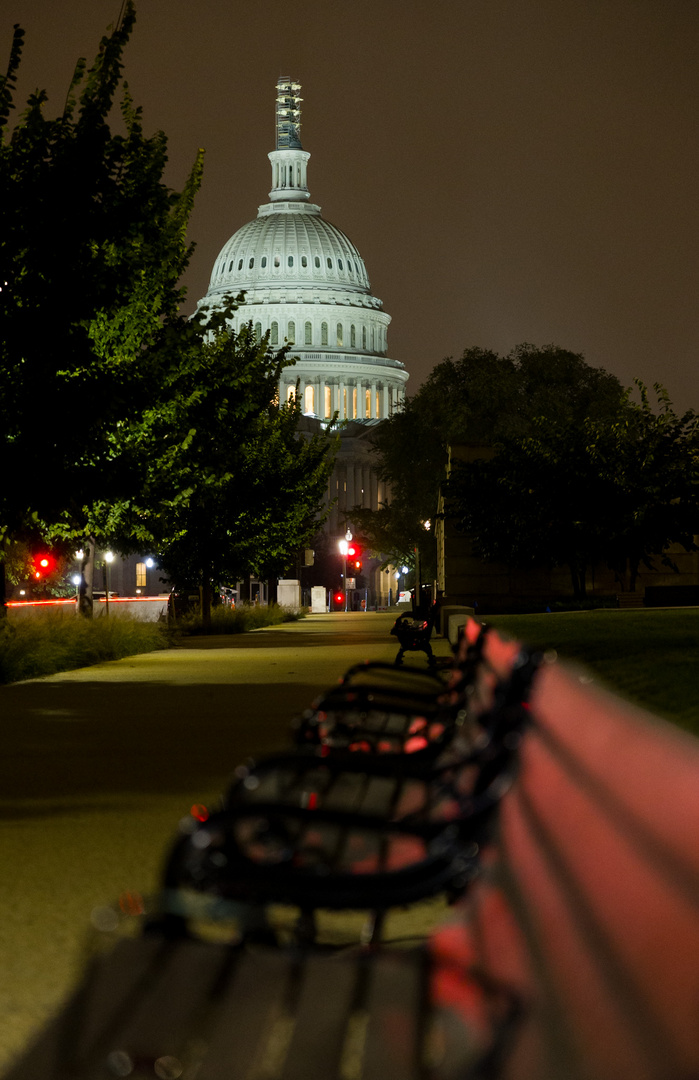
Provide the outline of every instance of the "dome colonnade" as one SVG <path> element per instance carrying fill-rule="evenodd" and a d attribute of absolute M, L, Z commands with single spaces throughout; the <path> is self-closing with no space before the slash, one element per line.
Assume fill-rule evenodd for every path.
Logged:
<path fill-rule="evenodd" d="M 276 149 L 268 155 L 272 168 L 272 186 L 267 203 L 259 207 L 257 218 L 243 226 L 227 241 L 215 262 L 208 291 L 198 306 L 220 306 L 227 296 L 245 292 L 245 302 L 230 319 L 233 330 L 251 322 L 258 338 L 268 333 L 273 348 L 289 342 L 296 364 L 285 371 L 278 387 L 281 401 L 298 392 L 305 413 L 327 420 L 336 412 L 341 419 L 373 420 L 386 418 L 403 406 L 408 375 L 403 364 L 388 357 L 387 332 L 390 319 L 380 300 L 372 295 L 366 268 L 356 247 L 341 230 L 322 218 L 319 206 L 311 203 L 307 183 L 308 154 L 300 143 L 300 84 L 287 77 L 278 79 L 276 107 Z"/>

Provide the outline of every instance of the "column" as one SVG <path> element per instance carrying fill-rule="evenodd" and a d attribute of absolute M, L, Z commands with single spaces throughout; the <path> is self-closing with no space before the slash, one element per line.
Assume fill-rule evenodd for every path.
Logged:
<path fill-rule="evenodd" d="M 340 420 L 345 419 L 344 404 L 344 397 L 345 385 L 344 380 L 340 378 L 338 386 L 338 411 Z"/>
<path fill-rule="evenodd" d="M 345 509 L 348 513 L 357 502 L 355 495 L 355 489 L 354 466 L 352 463 L 348 463 L 346 467 L 346 496 Z"/>
<path fill-rule="evenodd" d="M 389 415 L 389 390 L 388 386 L 385 382 L 383 385 L 382 400 L 382 418 L 387 418 Z"/>
<path fill-rule="evenodd" d="M 375 379 L 371 383 L 370 406 L 370 418 L 377 418 L 377 413 L 376 409 L 377 405 L 377 383 Z"/>
<path fill-rule="evenodd" d="M 320 376 L 316 378 L 314 390 L 315 396 L 315 415 L 321 418 L 325 416 L 325 411 L 324 380 Z"/>

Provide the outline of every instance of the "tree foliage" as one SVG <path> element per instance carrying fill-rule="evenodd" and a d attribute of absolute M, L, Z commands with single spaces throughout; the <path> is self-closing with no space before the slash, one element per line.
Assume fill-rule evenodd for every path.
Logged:
<path fill-rule="evenodd" d="M 99 499 L 117 499 L 125 494 L 125 480 L 114 454 L 115 434 L 147 402 L 152 384 L 151 352 L 168 320 L 176 316 L 184 294 L 177 284 L 191 254 L 184 232 L 203 168 L 201 152 L 181 193 L 172 192 L 163 182 L 168 141 L 162 132 L 146 137 L 140 114 L 123 83 L 119 133 L 111 131 L 110 116 L 121 83 L 122 55 L 136 18 L 131 0 L 127 0 L 121 25 L 104 38 L 92 67 L 79 60 L 62 113 L 53 119 L 46 116 L 46 92 L 35 92 L 14 127 L 9 124 L 24 32 L 16 26 L 8 72 L 0 81 L 0 198 L 3 204 L 3 234 L 0 246 L 0 315 L 3 327 L 0 354 L 0 525 L 6 538 L 48 527 L 71 516 L 76 537 L 84 531 L 83 507 Z"/>
<path fill-rule="evenodd" d="M 491 445 L 502 439 L 521 438 L 535 431 L 540 423 L 580 428 L 586 418 L 613 417 L 624 398 L 623 387 L 613 375 L 587 364 L 582 356 L 552 345 L 541 348 L 522 343 L 506 356 L 476 347 L 465 350 L 459 359 L 448 358 L 436 366 L 422 387 L 406 403 L 406 408 L 381 425 L 374 439 L 379 471 L 392 493 L 388 507 L 373 517 L 369 512 L 354 515 L 368 534 L 382 537 L 389 546 L 382 550 L 404 553 L 407 564 L 413 566 L 413 548 L 419 543 L 429 554 L 433 547 L 425 535 L 423 521 L 434 521 L 440 488 L 445 472 L 450 444 Z"/>
<path fill-rule="evenodd" d="M 676 568 L 666 548 L 677 543 L 692 551 L 699 522 L 699 419 L 694 412 L 675 415 L 665 391 L 656 385 L 656 411 L 651 405 L 646 387 L 639 382 L 640 402 L 633 402 L 628 392 L 612 418 L 586 417 L 580 427 L 555 420 L 537 422 L 531 435 L 502 437 L 493 457 L 455 466 L 447 488 L 447 510 L 472 540 L 477 556 L 518 566 L 569 566 L 575 597 L 585 597 L 587 569 L 603 560 L 615 573 L 623 590 L 634 590 L 640 567 L 653 568 L 659 558 L 665 566 Z"/>

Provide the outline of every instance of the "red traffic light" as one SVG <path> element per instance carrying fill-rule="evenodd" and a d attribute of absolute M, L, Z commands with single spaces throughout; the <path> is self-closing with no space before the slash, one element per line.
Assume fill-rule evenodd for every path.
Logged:
<path fill-rule="evenodd" d="M 51 553 L 43 552 L 34 557 L 33 561 L 34 565 L 34 578 L 40 579 L 49 575 L 54 571 L 56 564 L 56 559 Z"/>
<path fill-rule="evenodd" d="M 338 592 L 337 594 L 336 592 L 334 599 L 336 604 L 341 604 L 344 600 L 344 595 L 342 592 Z"/>

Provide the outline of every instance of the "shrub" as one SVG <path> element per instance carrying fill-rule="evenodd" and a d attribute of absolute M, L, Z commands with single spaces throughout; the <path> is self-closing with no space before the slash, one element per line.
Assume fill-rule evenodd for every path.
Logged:
<path fill-rule="evenodd" d="M 220 634 L 235 634 L 296 620 L 303 618 L 304 614 L 300 609 L 283 607 L 276 604 L 260 605 L 239 604 L 235 609 L 223 606 L 212 608 L 210 629 L 205 629 L 199 614 L 186 615 L 178 621 L 177 626 L 185 635 Z"/>

